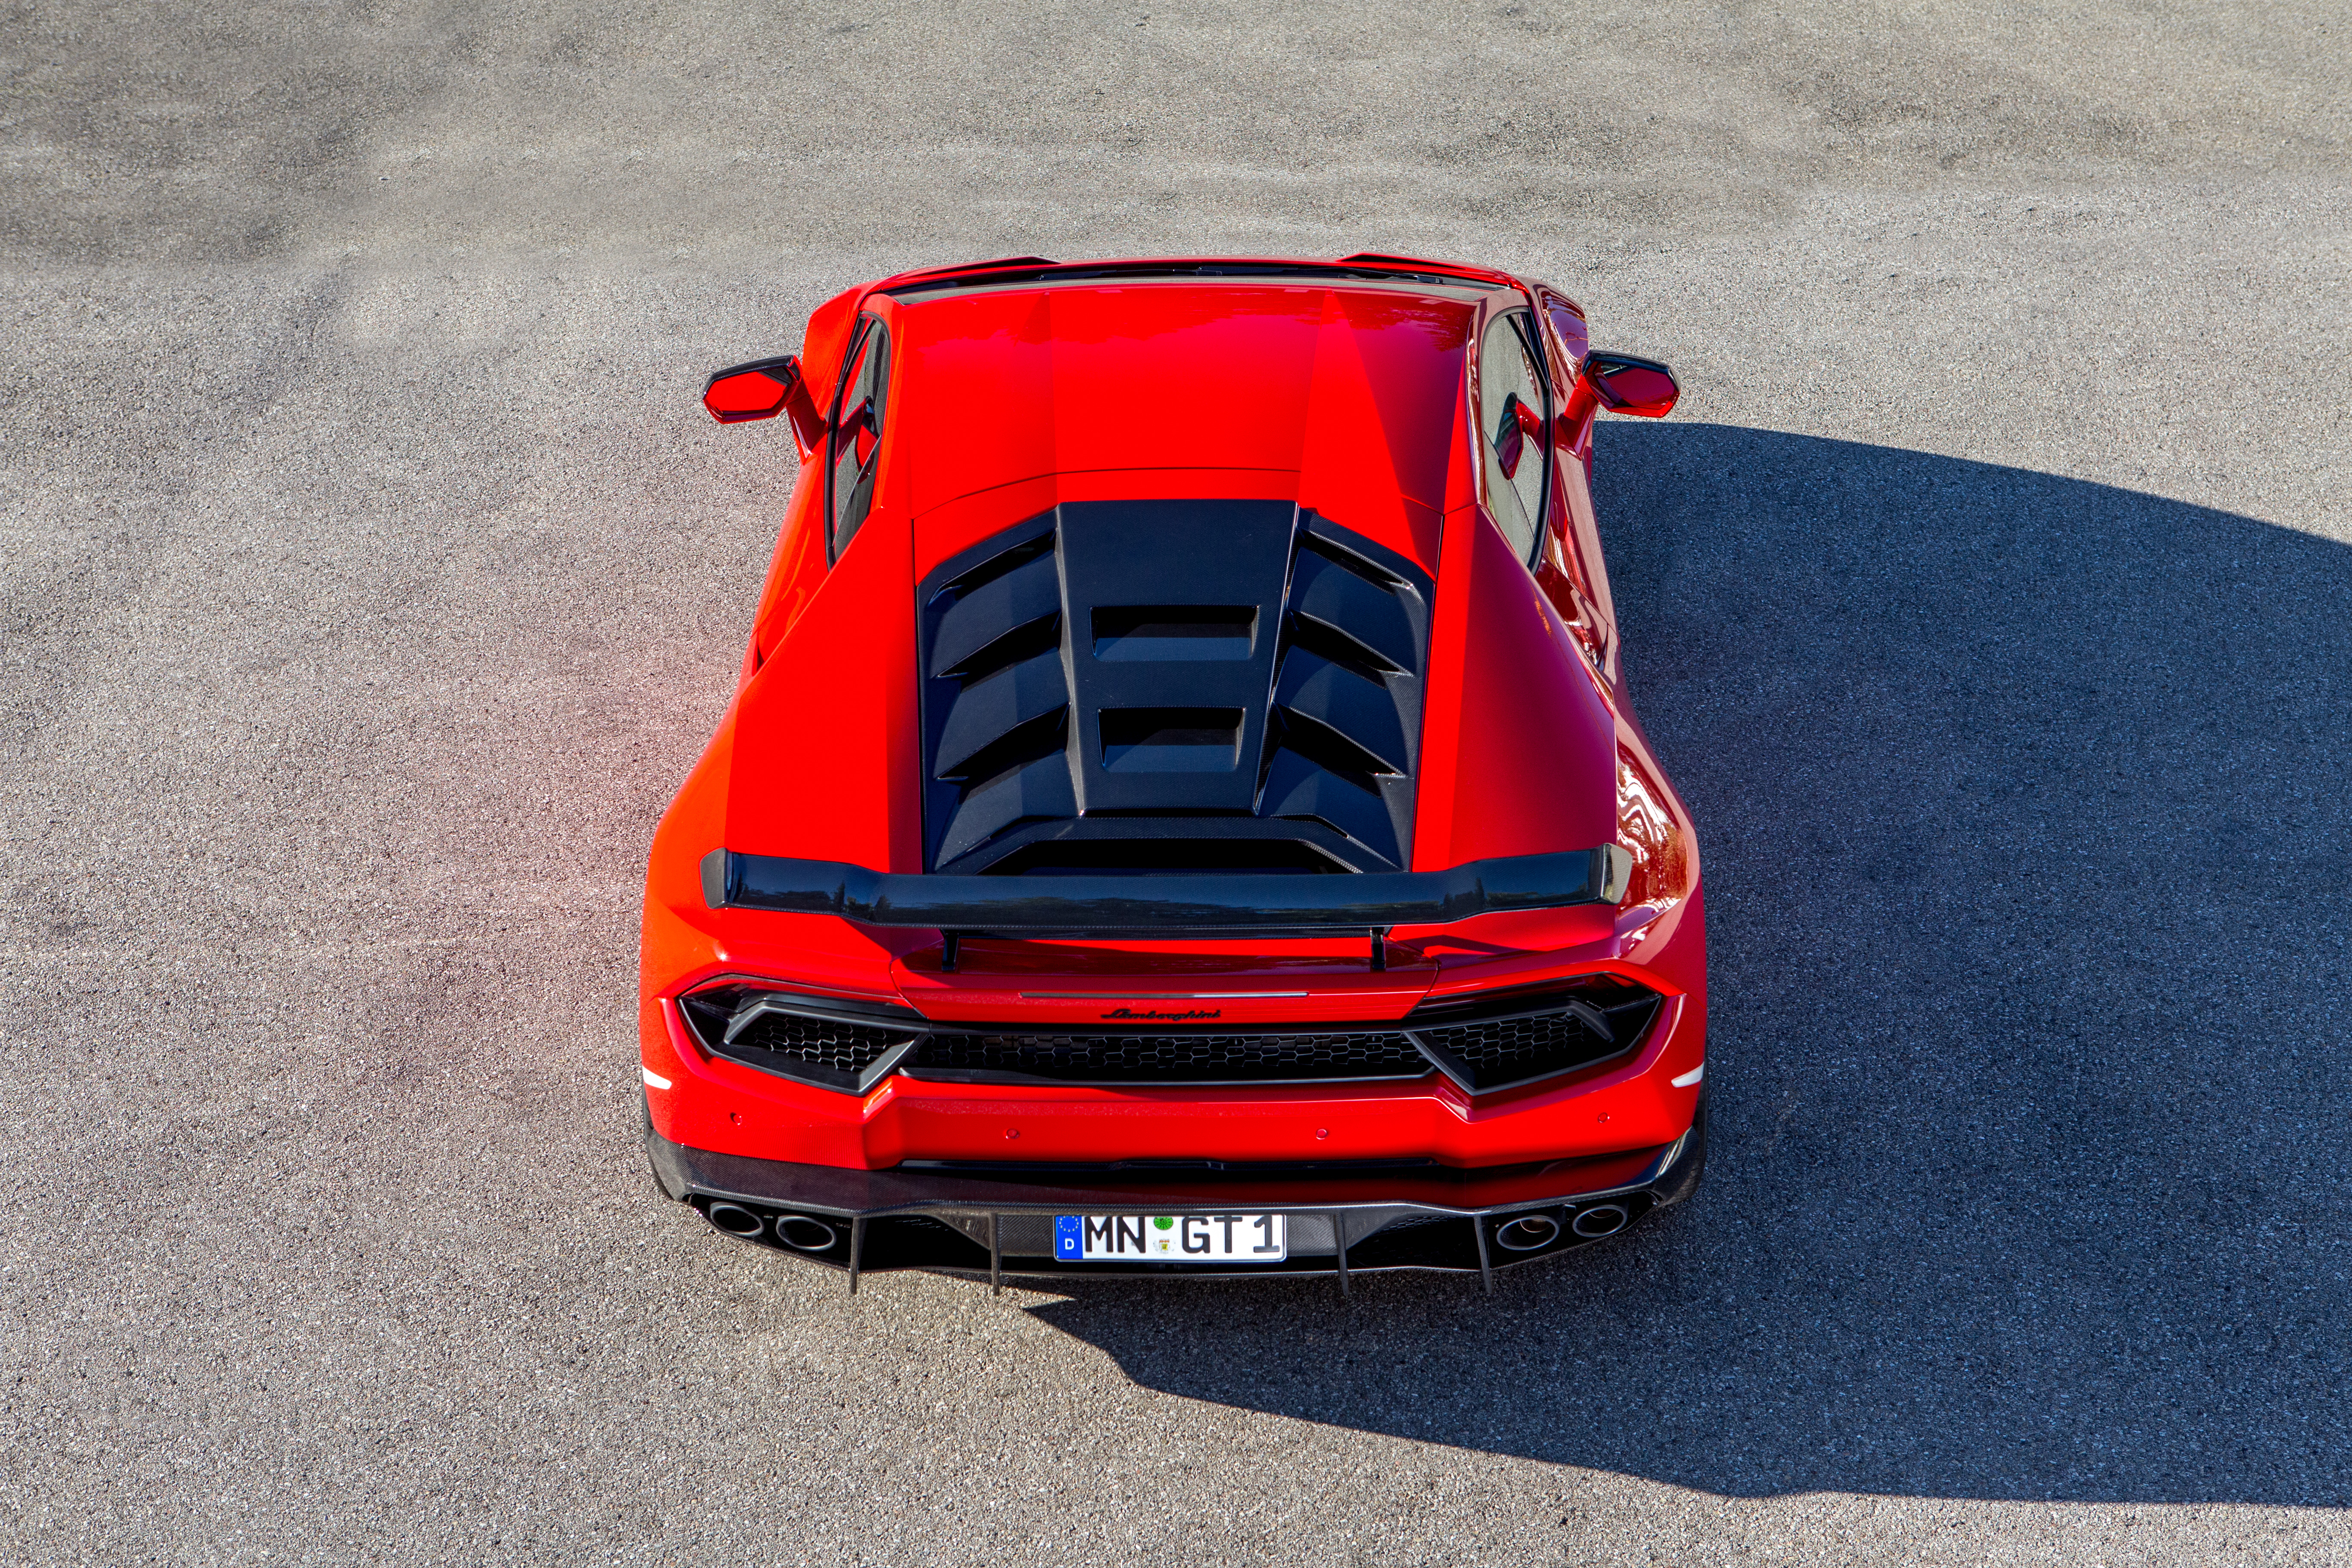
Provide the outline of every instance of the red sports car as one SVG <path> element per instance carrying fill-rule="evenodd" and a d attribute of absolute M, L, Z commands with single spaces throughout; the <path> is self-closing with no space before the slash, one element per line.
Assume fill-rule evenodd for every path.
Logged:
<path fill-rule="evenodd" d="M 1546 286 L 1473 266 L 1365 254 L 1329 262 L 1228 259 L 1055 264 L 1030 257 L 903 274 L 847 290 L 812 316 L 803 353 L 719 372 L 704 402 L 725 423 L 786 416 L 801 464 L 731 706 L 656 833 L 645 899 L 640 1020 L 649 1155 L 663 1188 L 730 1235 L 837 1267 L 1026 1274 L 1350 1274 L 1400 1268 L 1492 1272 L 1611 1235 L 1694 1190 L 1704 1157 L 1705 933 L 1693 827 L 1631 710 L 1591 495 L 1595 412 L 1663 416 L 1678 394 L 1664 364 L 1589 350 L 1583 310 Z"/>

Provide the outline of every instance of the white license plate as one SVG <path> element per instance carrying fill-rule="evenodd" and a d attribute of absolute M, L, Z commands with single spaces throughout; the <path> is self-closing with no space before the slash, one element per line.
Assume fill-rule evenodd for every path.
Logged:
<path fill-rule="evenodd" d="M 1170 1215 L 1056 1215 L 1055 1219 L 1055 1258 L 1066 1261 L 1142 1261 L 1190 1263 L 1274 1263 L 1286 1259 L 1286 1227 L 1284 1215 L 1234 1213 Z"/>

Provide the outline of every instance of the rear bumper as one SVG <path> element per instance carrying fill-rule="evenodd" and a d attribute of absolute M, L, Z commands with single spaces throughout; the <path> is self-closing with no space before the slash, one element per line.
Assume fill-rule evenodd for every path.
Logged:
<path fill-rule="evenodd" d="M 1253 1166 L 1178 1171 L 1108 1167 L 954 1165 L 866 1170 L 802 1164 L 688 1148 L 646 1129 L 648 1157 L 663 1190 L 743 1239 L 847 1271 L 853 1290 L 860 1273 L 910 1268 L 969 1275 L 1241 1278 L 1275 1274 L 1335 1276 L 1344 1290 L 1352 1274 L 1412 1269 L 1481 1274 L 1587 1246 L 1689 1195 L 1705 1165 L 1705 1100 L 1687 1132 L 1671 1143 L 1642 1150 L 1501 1168 Z M 1240 1268 L 1176 1263 L 1062 1262 L 1053 1257 L 1052 1221 L 1055 1214 L 1204 1215 L 1276 1212 L 1286 1215 L 1291 1254 L 1284 1262 Z M 778 1223 L 796 1216 L 821 1222 L 790 1229 Z"/>
<path fill-rule="evenodd" d="M 1215 1160 L 1231 1163 L 1427 1159 L 1467 1169 L 1494 1168 L 1670 1142 L 1688 1125 L 1699 1091 L 1685 1079 L 1705 1059 L 1705 998 L 1688 992 L 1670 994 L 1643 1046 L 1627 1057 L 1517 1089 L 1472 1095 L 1433 1069 L 1422 1079 L 1163 1086 L 966 1083 L 892 1075 L 863 1095 L 810 1086 L 699 1051 L 675 1005 L 659 994 L 646 997 L 641 1018 L 644 1068 L 655 1088 L 650 1111 L 662 1136 L 696 1150 L 835 1167 L 897 1169 L 917 1161 L 996 1162 L 1013 1148 L 1032 1162 L 1087 1165 L 1123 1160 Z"/>

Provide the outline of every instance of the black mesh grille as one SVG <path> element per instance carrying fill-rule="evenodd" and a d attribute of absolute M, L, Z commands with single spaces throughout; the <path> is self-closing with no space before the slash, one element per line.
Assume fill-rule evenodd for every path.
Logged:
<path fill-rule="evenodd" d="M 1202 1083 L 1421 1077 L 1433 1066 L 1401 1032 L 1304 1035 L 1179 1035 L 1075 1036 L 940 1034 L 926 1037 L 904 1064 L 910 1070 L 1031 1077 L 1066 1081 Z"/>
<path fill-rule="evenodd" d="M 860 1072 L 888 1049 L 907 1037 L 906 1031 L 894 1031 L 837 1021 L 770 1013 L 754 1019 L 730 1041 L 721 1041 L 724 1047 L 753 1049 L 793 1057 L 846 1073 Z"/>
<path fill-rule="evenodd" d="M 816 1005 L 816 999 L 743 985 L 726 985 L 693 993 L 681 999 L 682 1007 L 698 1039 L 709 1054 L 835 1088 L 858 1088 L 862 1078 L 883 1056 L 912 1037 L 913 1028 L 888 1018 L 867 1020 L 783 1010 Z"/>
<path fill-rule="evenodd" d="M 1489 1090 L 1571 1070 L 1622 1056 L 1639 1045 L 1662 1005 L 1656 994 L 1615 976 L 1597 976 L 1535 994 L 1492 994 L 1422 1008 L 1407 1021 L 1424 1046 L 1447 1060 L 1474 1090 Z"/>
<path fill-rule="evenodd" d="M 1513 1079 L 1559 1070 L 1612 1056 L 1625 1047 L 1596 1032 L 1571 1014 L 1552 1015 L 1502 1020 L 1425 1032 L 1430 1043 L 1452 1054 L 1474 1070 L 1478 1082 Z"/>

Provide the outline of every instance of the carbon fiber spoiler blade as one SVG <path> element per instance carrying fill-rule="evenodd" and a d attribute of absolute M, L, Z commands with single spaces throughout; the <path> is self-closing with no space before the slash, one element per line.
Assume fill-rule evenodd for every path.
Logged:
<path fill-rule="evenodd" d="M 700 863 L 704 894 L 709 908 L 829 914 L 881 926 L 1028 934 L 1225 932 L 1281 933 L 1340 932 L 1452 923 L 1483 914 L 1622 902 L 1633 862 L 1628 849 L 1610 843 L 1589 850 L 1484 859 L 1440 871 L 1318 875 L 1215 874 L 1025 877 L 880 873 L 855 865 L 711 850 Z"/>

